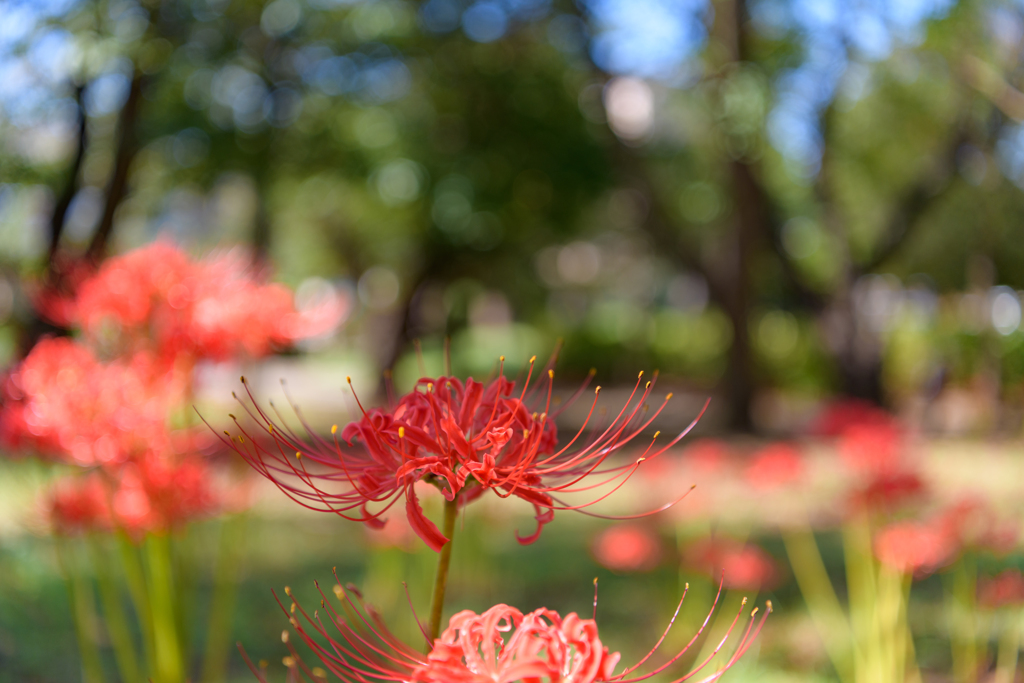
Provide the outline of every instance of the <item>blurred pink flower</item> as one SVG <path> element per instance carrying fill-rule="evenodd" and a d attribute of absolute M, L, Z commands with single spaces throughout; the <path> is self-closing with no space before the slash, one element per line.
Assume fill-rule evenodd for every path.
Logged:
<path fill-rule="evenodd" d="M 839 444 L 840 455 L 848 467 L 855 471 L 871 473 L 888 472 L 900 469 L 903 455 L 903 440 L 901 431 L 893 422 L 873 424 L 858 424 L 848 427 L 842 434 Z"/>
<path fill-rule="evenodd" d="M 979 583 L 978 598 L 979 604 L 992 609 L 1004 607 L 1018 607 L 1024 604 L 1024 577 L 1019 569 L 1007 569 L 994 577 L 981 579 Z"/>
<path fill-rule="evenodd" d="M 813 434 L 830 437 L 842 436 L 850 427 L 873 426 L 880 426 L 884 428 L 892 425 L 894 421 L 891 415 L 879 407 L 869 402 L 858 399 L 843 399 L 829 403 L 818 416 L 809 431 Z"/>
<path fill-rule="evenodd" d="M 730 450 L 727 444 L 715 439 L 703 438 L 693 442 L 684 452 L 683 461 L 700 471 L 708 473 L 719 471 L 728 461 L 730 457 Z"/>
<path fill-rule="evenodd" d="M 924 481 L 914 472 L 906 471 L 902 472 L 882 472 L 875 475 L 865 484 L 854 489 L 850 496 L 850 508 L 891 513 L 925 496 L 927 491 Z"/>
<path fill-rule="evenodd" d="M 876 536 L 874 543 L 875 554 L 882 563 L 898 571 L 922 576 L 932 573 L 947 563 L 956 551 L 955 545 L 950 537 L 940 526 L 913 521 L 903 521 L 891 524 L 881 530 Z"/>
<path fill-rule="evenodd" d="M 110 509 L 110 493 L 101 476 L 97 472 L 84 477 L 68 477 L 58 481 L 46 497 L 44 503 L 47 515 L 53 527 L 61 533 L 68 534 L 110 529 L 112 525 Z"/>
<path fill-rule="evenodd" d="M 751 487 L 761 489 L 775 488 L 794 483 L 800 480 L 804 471 L 804 461 L 799 451 L 790 444 L 778 443 L 767 446 L 755 453 L 745 470 L 745 479 Z"/>
<path fill-rule="evenodd" d="M 965 499 L 949 506 L 941 512 L 936 522 L 960 549 L 986 550 L 999 555 L 1010 553 L 1016 545 L 1019 535 L 1019 525 L 1013 520 L 1001 520 L 992 508 L 985 501 L 977 499 Z"/>
<path fill-rule="evenodd" d="M 661 544 L 657 535 L 647 527 L 635 524 L 620 524 L 602 531 L 594 540 L 591 546 L 591 550 L 597 562 L 606 568 L 618 572 L 639 572 L 648 571 L 656 567 L 661 558 Z"/>
<path fill-rule="evenodd" d="M 610 652 L 600 639 L 596 622 L 571 613 L 562 618 L 557 612 L 543 608 L 527 614 L 501 603 L 480 614 L 466 610 L 453 615 L 446 630 L 434 641 L 426 655 L 397 640 L 374 609 L 364 605 L 358 592 L 353 587 L 344 588 L 338 583 L 333 590 L 344 608 L 336 609 L 317 584 L 324 613 L 309 615 L 286 588 L 293 601 L 289 609 L 280 604 L 296 633 L 318 657 L 327 671 L 308 667 L 292 644 L 288 630 L 281 635 L 292 656 L 284 658 L 296 679 L 303 675 L 321 681 L 328 672 L 346 681 L 404 681 L 412 683 L 526 683 L 635 683 L 665 672 L 681 658 L 698 639 L 711 620 L 711 614 L 682 650 L 645 674 L 634 673 L 658 651 L 675 621 L 675 616 L 656 644 L 638 663 L 615 675 L 619 654 Z M 754 609 L 733 653 L 701 682 L 717 681 L 753 643 L 771 610 L 770 601 L 760 620 L 754 620 L 759 609 Z M 739 612 L 711 655 L 685 675 L 674 679 L 672 683 L 688 680 L 700 672 L 725 645 L 745 611 L 745 598 Z M 243 650 L 243 657 L 260 682 L 267 683 L 263 672 L 254 666 Z M 340 637 L 327 631 L 325 624 L 333 625 Z"/>
<path fill-rule="evenodd" d="M 757 545 L 741 543 L 730 539 L 716 538 L 709 538 L 697 542 L 689 546 L 684 553 L 683 560 L 685 564 L 715 580 L 721 579 L 726 588 L 752 591 L 772 589 L 778 585 L 781 573 L 774 559 Z"/>
<path fill-rule="evenodd" d="M 306 507 L 379 527 L 386 512 L 404 498 L 409 525 L 431 549 L 440 550 L 448 540 L 424 514 L 414 485 L 418 480 L 436 484 L 448 501 L 456 499 L 464 506 L 489 491 L 502 498 L 516 496 L 534 506 L 537 528 L 530 536 L 516 536 L 523 545 L 535 541 L 556 510 L 579 510 L 599 502 L 621 487 L 645 460 L 655 458 L 679 442 L 697 421 L 658 449 L 653 439 L 638 458 L 623 464 L 607 464 L 609 457 L 635 440 L 663 410 L 671 394 L 649 416 L 641 412 L 652 392 L 653 382 L 643 384 L 642 373 L 626 403 L 599 435 L 583 436 L 598 401 L 599 386 L 587 420 L 564 446 L 558 449 L 554 417 L 550 412 L 554 372 L 548 368 L 546 382 L 530 387 L 534 361 L 522 389 L 502 375 L 486 386 L 470 378 L 464 383 L 455 377 L 424 378 L 390 410 L 370 409 L 330 441 L 310 433 L 308 443 L 288 429 L 277 425 L 254 403 L 247 410 L 261 432 L 255 437 L 238 424 L 243 435 L 223 440 L 287 495 Z M 604 485 L 611 489 L 586 503 L 569 505 L 559 495 L 591 491 Z"/>

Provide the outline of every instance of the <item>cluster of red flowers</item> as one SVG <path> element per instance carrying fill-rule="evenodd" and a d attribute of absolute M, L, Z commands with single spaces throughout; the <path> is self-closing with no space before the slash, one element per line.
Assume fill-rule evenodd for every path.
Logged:
<path fill-rule="evenodd" d="M 82 326 L 83 341 L 66 338 L 42 339 L 3 382 L 3 409 L 0 413 L 0 442 L 11 452 L 28 452 L 94 470 L 57 484 L 46 503 L 55 527 L 63 531 L 121 528 L 136 534 L 149 530 L 162 530 L 196 516 L 214 513 L 223 503 L 212 487 L 208 463 L 195 453 L 208 436 L 205 430 L 171 429 L 172 413 L 186 410 L 192 393 L 194 364 L 199 360 L 264 355 L 276 346 L 328 330 L 341 318 L 336 300 L 306 312 L 295 311 L 289 290 L 261 282 L 248 272 L 241 254 L 233 253 L 194 262 L 173 245 L 160 242 L 105 262 L 96 272 L 76 279 L 76 291 L 63 298 L 43 297 L 44 313 Z"/>
<path fill-rule="evenodd" d="M 244 356 L 259 357 L 301 339 L 330 331 L 338 322 L 345 310 L 341 299 L 328 300 L 309 310 L 296 311 L 290 291 L 281 285 L 261 282 L 251 271 L 251 261 L 240 252 L 232 251 L 194 262 L 170 243 L 158 242 L 110 261 L 80 287 L 74 312 L 75 319 L 89 336 L 102 342 L 114 327 L 119 342 L 153 348 L 162 357 L 186 357 L 222 360 Z"/>
<path fill-rule="evenodd" d="M 287 587 L 285 591 L 293 599 L 289 609 L 281 605 L 293 629 L 327 668 L 307 666 L 292 644 L 289 630 L 281 634 L 291 654 L 284 661 L 289 668 L 314 680 L 324 680 L 328 671 L 344 681 L 404 681 L 414 683 L 513 683 L 517 681 L 548 681 L 552 683 L 637 683 L 669 670 L 703 634 L 719 601 L 720 591 L 704 623 L 683 649 L 646 673 L 636 673 L 654 656 L 666 638 L 685 599 L 685 591 L 670 622 L 654 647 L 639 662 L 615 674 L 620 655 L 609 651 L 600 639 L 596 622 L 571 613 L 563 617 L 554 611 L 542 608 L 526 614 L 502 603 L 479 614 L 466 610 L 453 615 L 446 630 L 434 641 L 428 655 L 418 652 L 392 635 L 376 612 L 364 604 L 359 593 L 353 587 L 343 588 L 339 581 L 333 591 L 343 608 L 338 611 L 317 583 L 323 612 L 306 613 Z M 699 680 L 703 683 L 717 680 L 747 650 L 760 631 L 771 608 L 770 602 L 760 620 L 755 620 L 759 609 L 753 609 L 733 654 L 718 669 Z M 698 675 L 723 648 L 742 617 L 746 603 L 745 599 L 729 628 L 710 656 L 671 683 L 681 683 Z M 257 678 L 266 683 L 264 674 L 241 652 Z M 341 637 L 327 630 L 325 622 L 333 626 Z M 301 614 L 305 622 L 300 621 L 294 614 Z"/>
<path fill-rule="evenodd" d="M 487 386 L 469 378 L 465 383 L 454 377 L 424 378 L 391 408 L 364 410 L 362 419 L 349 425 L 330 441 L 309 431 L 308 440 L 275 423 L 254 401 L 245 407 L 259 431 L 253 434 L 239 424 L 241 435 L 223 440 L 292 499 L 310 509 L 329 512 L 379 528 L 387 511 L 403 498 L 411 527 L 428 546 L 438 551 L 448 540 L 423 513 L 414 484 L 419 480 L 437 484 L 446 499 L 464 506 L 490 490 L 503 499 L 513 495 L 535 506 L 537 530 L 519 541 L 524 544 L 535 541 L 556 510 L 581 510 L 607 497 L 624 484 L 643 462 L 656 457 L 683 439 L 696 421 L 660 448 L 653 439 L 636 459 L 624 464 L 607 463 L 609 456 L 633 442 L 663 410 L 672 394 L 648 415 L 643 408 L 652 392 L 653 381 L 643 383 L 642 372 L 627 402 L 608 424 L 587 433 L 601 390 L 597 387 L 587 420 L 564 446 L 558 447 L 554 415 L 550 412 L 554 371 L 546 367 L 547 385 L 529 386 L 535 359 L 531 359 L 530 372 L 521 388 L 501 374 Z M 571 505 L 562 495 L 592 491 L 603 487 L 610 490 L 583 504 Z M 584 382 L 573 399 L 587 388 Z"/>

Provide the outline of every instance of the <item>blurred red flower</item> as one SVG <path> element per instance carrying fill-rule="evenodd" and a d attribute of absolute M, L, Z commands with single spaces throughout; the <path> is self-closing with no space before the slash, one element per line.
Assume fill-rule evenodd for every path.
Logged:
<path fill-rule="evenodd" d="M 123 462 L 133 453 L 169 447 L 169 435 L 166 424 L 170 407 L 182 393 L 167 374 L 158 370 L 147 354 L 137 354 L 125 361 L 100 363 L 87 348 L 67 338 L 41 340 L 4 383 L 4 408 L 0 416 L 0 439 L 10 449 L 32 449 L 46 456 L 64 459 L 79 465 L 109 465 Z"/>
<path fill-rule="evenodd" d="M 923 576 L 933 572 L 947 563 L 956 551 L 955 545 L 947 533 L 937 525 L 911 521 L 903 521 L 888 525 L 877 534 L 874 543 L 875 554 L 882 563 L 903 573 L 913 573 L 917 576 Z"/>
<path fill-rule="evenodd" d="M 751 487 L 761 489 L 774 488 L 794 483 L 800 480 L 804 471 L 804 461 L 799 451 L 790 444 L 776 443 L 765 447 L 755 453 L 745 470 L 745 479 Z"/>
<path fill-rule="evenodd" d="M 877 406 L 869 402 L 857 399 L 844 399 L 830 403 L 818 416 L 809 431 L 813 434 L 829 437 L 837 437 L 842 435 L 851 427 L 865 427 L 878 426 L 885 428 L 893 425 L 894 421 L 891 415 Z"/>
<path fill-rule="evenodd" d="M 924 496 L 927 490 L 923 481 L 915 472 L 880 472 L 873 476 L 865 485 L 854 489 L 850 498 L 851 507 L 890 513 Z"/>
<path fill-rule="evenodd" d="M 602 531 L 594 540 L 591 546 L 591 550 L 597 562 L 606 568 L 618 572 L 639 572 L 648 571 L 656 567 L 661 558 L 661 544 L 657 535 L 646 527 L 634 524 L 620 524 Z"/>
<path fill-rule="evenodd" d="M 558 448 L 554 416 L 550 414 L 554 370 L 548 369 L 547 392 L 529 387 L 534 365 L 531 358 L 531 371 L 521 389 L 502 375 L 486 386 L 469 378 L 465 383 L 453 377 L 421 380 L 389 410 L 371 409 L 341 432 L 341 439 L 326 440 L 311 433 L 309 442 L 271 420 L 258 406 L 245 407 L 261 432 L 258 440 L 239 424 L 242 436 L 224 439 L 261 474 L 274 482 L 285 494 L 306 507 L 380 527 L 382 516 L 402 498 L 412 530 L 431 548 L 438 551 L 448 540 L 423 513 L 414 484 L 422 480 L 437 485 L 448 501 L 457 499 L 464 506 L 490 490 L 503 499 L 514 495 L 534 505 L 537 528 L 529 537 L 516 536 L 524 544 L 535 541 L 556 510 L 580 510 L 601 501 L 625 483 L 645 459 L 657 457 L 685 437 L 696 421 L 665 445 L 655 449 L 653 439 L 637 460 L 624 464 L 605 464 L 610 455 L 627 446 L 662 412 L 671 394 L 649 416 L 641 412 L 652 391 L 653 381 L 642 385 L 642 373 L 625 405 L 596 437 L 584 435 L 599 398 L 598 386 L 588 418 L 565 446 Z M 603 485 L 612 489 L 585 504 L 569 505 L 558 495 L 591 491 Z"/>
<path fill-rule="evenodd" d="M 683 557 L 684 564 L 716 580 L 721 579 L 726 588 L 752 591 L 772 589 L 778 585 L 781 573 L 774 559 L 757 545 L 741 543 L 730 539 L 716 538 L 708 538 L 690 545 L 686 550 Z"/>
<path fill-rule="evenodd" d="M 692 443 L 684 452 L 683 461 L 704 472 L 714 472 L 720 470 L 729 460 L 730 452 L 728 445 L 716 439 L 702 438 Z"/>
<path fill-rule="evenodd" d="M 68 477 L 58 481 L 53 487 L 47 496 L 44 503 L 50 521 L 54 528 L 63 534 L 67 534 L 110 529 L 112 525 L 110 509 L 110 493 L 101 476 L 97 472 L 85 477 Z"/>
<path fill-rule="evenodd" d="M 1024 577 L 1019 569 L 1007 569 L 994 577 L 982 579 L 979 583 L 978 602 L 983 606 L 994 609 L 1008 606 L 1017 607 L 1024 605 Z"/>
<path fill-rule="evenodd" d="M 874 424 L 859 424 L 848 427 L 842 434 L 839 444 L 840 455 L 848 467 L 855 471 L 871 473 L 888 472 L 899 469 L 902 465 L 903 445 L 902 432 L 894 422 Z"/>
<path fill-rule="evenodd" d="M 280 285 L 263 283 L 251 269 L 251 260 L 237 250 L 194 261 L 176 247 L 166 242 L 158 242 L 106 261 L 94 276 L 81 284 L 77 301 L 77 320 L 90 337 L 100 342 L 108 341 L 112 331 L 120 345 L 153 347 L 161 357 L 173 359 L 181 353 L 193 358 L 225 359 L 240 357 L 258 357 L 303 338 L 328 332 L 340 322 L 348 306 L 340 296 L 327 297 L 308 310 L 296 311 L 290 290 Z"/>
<path fill-rule="evenodd" d="M 281 635 L 292 655 L 284 660 L 294 676 L 322 680 L 328 672 L 346 681 L 405 681 L 415 683 L 534 683 L 542 680 L 551 683 L 635 683 L 665 672 L 693 646 L 710 621 L 710 613 L 697 633 L 680 652 L 645 674 L 634 673 L 657 652 L 675 621 L 675 615 L 653 649 L 636 664 L 614 675 L 620 654 L 610 652 L 600 639 L 596 622 L 571 613 L 563 617 L 554 611 L 542 608 L 527 614 L 501 603 L 480 614 L 466 610 L 452 616 L 446 629 L 432 644 L 426 656 L 395 638 L 374 609 L 364 605 L 357 590 L 336 584 L 333 591 L 343 606 L 338 611 L 321 589 L 323 617 L 317 611 L 311 616 L 293 599 L 290 609 L 280 604 L 295 631 L 327 668 L 309 668 L 291 643 L 290 631 Z M 754 619 L 759 609 L 754 609 L 733 654 L 702 682 L 717 681 L 753 643 L 771 610 L 771 602 L 759 621 Z M 674 683 L 694 677 L 724 647 L 745 609 L 746 600 L 712 655 Z M 243 657 L 260 682 L 267 683 L 264 673 L 253 665 L 243 649 Z M 328 632 L 324 623 L 332 624 L 341 637 Z"/>
<path fill-rule="evenodd" d="M 1019 534 L 1019 526 L 1013 520 L 1000 520 L 995 511 L 984 501 L 976 499 L 964 499 L 948 507 L 941 512 L 936 522 L 960 549 L 986 550 L 996 554 L 1008 554 L 1016 546 Z"/>

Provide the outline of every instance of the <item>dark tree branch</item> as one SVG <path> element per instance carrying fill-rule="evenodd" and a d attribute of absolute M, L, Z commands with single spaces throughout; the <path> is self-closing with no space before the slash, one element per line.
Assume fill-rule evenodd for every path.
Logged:
<path fill-rule="evenodd" d="M 129 170 L 138 148 L 137 134 L 136 130 L 141 102 L 141 96 L 145 78 L 140 72 L 136 71 L 132 79 L 127 98 L 120 115 L 114 167 L 106 192 L 104 208 L 100 222 L 86 252 L 86 257 L 94 262 L 103 259 L 112 229 L 116 210 L 127 194 Z"/>
<path fill-rule="evenodd" d="M 68 171 L 67 178 L 63 191 L 55 204 L 50 223 L 50 236 L 48 254 L 48 268 L 51 273 L 55 265 L 54 261 L 64 229 L 68 210 L 72 201 L 79 189 L 79 177 L 88 144 L 87 133 L 88 122 L 83 103 L 83 97 L 85 89 L 85 84 L 77 84 L 75 88 L 75 100 L 78 112 L 78 124 L 76 150 L 71 166 Z"/>

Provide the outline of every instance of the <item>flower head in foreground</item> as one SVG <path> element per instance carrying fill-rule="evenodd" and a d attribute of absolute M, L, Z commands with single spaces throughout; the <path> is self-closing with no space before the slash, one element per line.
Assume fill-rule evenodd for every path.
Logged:
<path fill-rule="evenodd" d="M 661 647 L 686 597 L 685 591 L 669 624 L 656 644 L 638 663 L 615 674 L 620 655 L 609 651 L 600 639 L 596 622 L 571 613 L 563 617 L 555 611 L 542 608 L 527 614 L 500 603 L 479 615 L 469 610 L 453 615 L 446 630 L 435 640 L 426 656 L 405 644 L 390 633 L 380 616 L 371 607 L 365 606 L 358 592 L 350 586 L 347 590 L 338 583 L 333 590 L 342 607 L 338 610 L 317 584 L 322 606 L 311 615 L 296 602 L 289 588 L 285 591 L 294 600 L 289 608 L 282 607 L 295 632 L 318 657 L 324 667 L 308 667 L 292 644 L 289 630 L 281 634 L 291 654 L 284 661 L 298 679 L 302 674 L 316 681 L 324 680 L 328 671 L 345 682 L 394 681 L 413 683 L 505 683 L 547 681 L 551 683 L 637 683 L 670 669 L 702 635 L 713 616 L 710 612 L 698 631 L 679 652 L 644 673 L 637 673 Z M 716 681 L 750 647 L 772 609 L 769 601 L 764 615 L 757 621 L 755 607 L 732 655 L 699 681 Z M 680 683 L 698 675 L 723 648 L 745 611 L 746 600 L 712 654 L 690 671 L 671 682 Z M 241 652 L 258 679 L 266 683 L 265 675 Z"/>
<path fill-rule="evenodd" d="M 637 459 L 624 464 L 606 463 L 612 454 L 632 444 L 660 413 L 672 395 L 668 394 L 658 408 L 649 413 L 645 405 L 654 384 L 639 377 L 628 401 L 611 420 L 587 433 L 601 390 L 597 387 L 588 418 L 568 442 L 560 448 L 551 407 L 554 371 L 547 368 L 547 384 L 529 385 L 535 359 L 531 359 L 530 372 L 521 388 L 501 374 L 488 384 L 442 376 L 436 379 L 422 379 L 390 409 L 363 410 L 363 417 L 328 440 L 309 432 L 308 440 L 273 422 L 254 400 L 246 409 L 259 430 L 252 434 L 237 422 L 241 434 L 223 439 L 261 474 L 275 483 L 285 494 L 306 507 L 380 527 L 387 512 L 403 498 L 411 527 L 428 546 L 438 551 L 448 540 L 423 513 L 414 485 L 420 479 L 438 485 L 446 499 L 465 505 L 490 490 L 503 499 L 513 495 L 534 505 L 538 529 L 528 537 L 518 537 L 522 544 L 535 541 L 556 510 L 581 510 L 602 500 L 624 484 L 645 459 L 655 458 L 683 438 L 697 420 L 667 444 L 656 448 L 653 438 Z M 572 505 L 561 495 L 592 492 L 605 486 L 611 489 L 584 503 Z M 572 398 L 586 390 L 586 382 Z"/>

